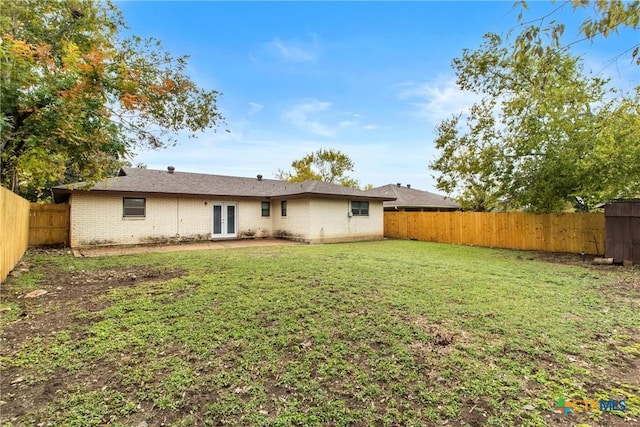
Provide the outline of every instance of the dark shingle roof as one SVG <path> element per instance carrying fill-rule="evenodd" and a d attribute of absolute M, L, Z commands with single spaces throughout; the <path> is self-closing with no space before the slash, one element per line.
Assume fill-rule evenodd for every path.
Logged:
<path fill-rule="evenodd" d="M 392 200 L 388 196 L 363 191 L 334 184 L 316 181 L 307 181 L 300 183 L 291 183 L 279 180 L 250 178 L 182 172 L 175 172 L 171 173 L 167 171 L 135 168 L 122 168 L 119 176 L 103 180 L 86 188 L 85 183 L 78 183 L 54 187 L 52 190 L 56 201 L 61 201 L 70 193 L 74 191 L 151 194 L 166 195 L 180 195 L 222 197 L 256 198 L 315 195 L 320 196 L 356 198 L 366 200 Z"/>
<path fill-rule="evenodd" d="M 440 195 L 424 191 L 406 187 L 395 184 L 390 184 L 375 188 L 369 191 L 389 197 L 395 198 L 395 200 L 384 202 L 384 207 L 402 207 L 425 208 L 438 208 L 459 209 L 460 205 L 453 200 Z"/>

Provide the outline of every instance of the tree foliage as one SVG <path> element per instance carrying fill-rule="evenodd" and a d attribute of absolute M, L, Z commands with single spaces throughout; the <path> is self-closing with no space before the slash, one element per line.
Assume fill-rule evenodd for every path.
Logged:
<path fill-rule="evenodd" d="M 524 12 L 528 9 L 528 2 L 523 0 L 515 2 L 514 7 L 520 7 L 518 32 L 515 41 L 515 55 L 520 58 L 531 54 L 542 56 L 544 50 L 561 48 L 561 36 L 565 33 L 566 25 L 555 20 L 554 15 L 561 9 L 570 7 L 574 10 L 592 8 L 591 17 L 584 20 L 580 26 L 579 31 L 583 37 L 573 41 L 564 47 L 587 40 L 593 41 L 598 37 L 607 37 L 618 32 L 622 28 L 627 27 L 637 31 L 640 21 L 640 1 L 621 1 L 617 0 L 609 1 L 602 0 L 594 1 L 585 0 L 553 1 L 559 5 L 553 11 L 546 15 L 529 21 L 523 21 Z M 627 50 L 640 66 L 640 43 L 636 43 Z"/>
<path fill-rule="evenodd" d="M 0 17 L 0 34 L 2 41 L 0 52 L 0 130 L 2 154 L 1 183 L 17 192 L 30 195 L 37 194 L 44 186 L 75 181 L 93 181 L 111 173 L 127 160 L 135 147 L 159 148 L 176 143 L 178 132 L 184 131 L 190 136 L 205 129 L 215 127 L 222 119 L 216 104 L 218 93 L 201 89 L 185 75 L 186 56 L 175 57 L 164 51 L 158 40 L 135 37 L 125 38 L 121 33 L 126 27 L 120 12 L 112 3 L 83 0 L 42 1 L 36 0 L 4 0 Z"/>
<path fill-rule="evenodd" d="M 354 170 L 354 163 L 347 155 L 337 150 L 329 149 L 320 149 L 298 160 L 294 160 L 291 164 L 294 172 L 284 171 L 280 170 L 276 175 L 277 179 L 285 180 L 289 182 L 301 182 L 310 180 L 321 181 L 338 184 L 353 188 L 359 188 L 358 181 L 347 176 L 346 173 Z"/>
<path fill-rule="evenodd" d="M 466 116 L 459 115 L 443 120 L 437 127 L 436 147 L 441 153 L 429 166 L 439 173 L 436 186 L 445 192 L 458 194 L 462 207 L 473 210 L 522 209 L 539 212 L 556 212 L 573 208 L 583 210 L 614 198 L 636 196 L 640 191 L 640 144 L 636 141 L 640 130 L 640 92 L 625 94 L 608 87 L 608 80 L 586 75 L 579 59 L 570 55 L 567 51 L 545 50 L 541 56 L 521 57 L 513 54 L 496 34 L 487 34 L 483 45 L 475 51 L 465 50 L 462 56 L 453 61 L 459 88 L 480 94 L 482 99 L 474 105 Z"/>

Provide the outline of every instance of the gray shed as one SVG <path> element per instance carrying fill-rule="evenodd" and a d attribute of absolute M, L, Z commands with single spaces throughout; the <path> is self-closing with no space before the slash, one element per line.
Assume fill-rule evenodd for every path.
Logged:
<path fill-rule="evenodd" d="M 622 200 L 613 202 L 605 206 L 605 257 L 609 258 L 613 258 L 616 263 L 629 260 L 636 264 L 640 264 L 640 199 L 633 199 L 629 200 Z"/>

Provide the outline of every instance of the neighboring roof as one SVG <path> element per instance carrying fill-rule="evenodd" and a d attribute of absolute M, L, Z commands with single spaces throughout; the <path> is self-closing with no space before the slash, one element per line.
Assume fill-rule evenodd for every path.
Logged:
<path fill-rule="evenodd" d="M 453 200 L 440 195 L 395 184 L 390 184 L 379 187 L 369 190 L 380 194 L 395 198 L 395 200 L 385 201 L 384 207 L 436 208 L 459 209 L 460 205 Z"/>
<path fill-rule="evenodd" d="M 363 191 L 334 184 L 316 181 L 307 181 L 299 183 L 291 183 L 279 180 L 237 177 L 218 175 L 156 170 L 137 168 L 123 168 L 117 177 L 106 179 L 89 186 L 81 182 L 52 188 L 54 201 L 59 202 L 63 201 L 73 192 L 157 194 L 162 195 L 178 195 L 220 197 L 257 198 L 304 196 L 316 196 L 354 198 L 365 200 L 393 200 L 387 196 Z"/>

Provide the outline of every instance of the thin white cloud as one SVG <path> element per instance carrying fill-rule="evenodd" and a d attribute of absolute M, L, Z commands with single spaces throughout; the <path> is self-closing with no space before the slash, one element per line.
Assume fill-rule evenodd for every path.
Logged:
<path fill-rule="evenodd" d="M 317 37 L 313 35 L 310 41 L 284 41 L 277 37 L 271 40 L 267 45 L 268 48 L 278 54 L 283 60 L 291 62 L 316 62 L 320 53 L 320 43 Z"/>
<path fill-rule="evenodd" d="M 310 132 L 316 135 L 333 138 L 343 131 L 357 132 L 363 130 L 368 131 L 378 129 L 378 125 L 370 124 L 365 125 L 360 121 L 367 117 L 357 113 L 340 111 L 332 108 L 332 103 L 311 99 L 296 104 L 285 110 L 283 116 L 286 121 L 300 129 Z"/>
<path fill-rule="evenodd" d="M 349 119 L 347 119 L 342 121 L 340 124 L 341 128 L 350 127 L 369 131 L 371 130 L 375 130 L 379 128 L 379 125 L 369 124 L 361 124 L 362 120 L 368 118 L 364 115 L 359 113 L 349 112 L 348 111 L 341 114 Z"/>
<path fill-rule="evenodd" d="M 436 79 L 428 82 L 417 83 L 415 82 L 407 82 L 399 85 L 400 89 L 398 95 L 399 99 L 410 101 L 409 103 L 414 109 L 413 115 L 419 118 L 426 119 L 433 122 L 437 122 L 454 114 L 466 113 L 472 105 L 480 99 L 478 95 L 473 93 L 460 90 L 456 84 L 454 77 L 447 77 L 441 76 Z"/>
<path fill-rule="evenodd" d="M 249 115 L 253 115 L 257 113 L 263 109 L 264 106 L 265 105 L 254 102 L 249 102 L 249 109 L 248 113 Z"/>
<path fill-rule="evenodd" d="M 330 127 L 321 123 L 315 116 L 326 111 L 330 108 L 331 104 L 332 103 L 315 100 L 309 100 L 293 106 L 284 112 L 284 118 L 297 127 L 317 135 L 328 137 L 333 137 L 336 135 L 336 131 Z"/>
<path fill-rule="evenodd" d="M 339 127 L 342 128 L 352 127 L 357 125 L 358 123 L 357 121 L 349 120 L 344 120 L 339 123 Z"/>

